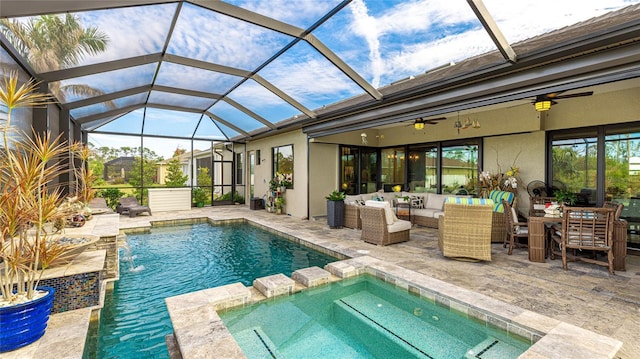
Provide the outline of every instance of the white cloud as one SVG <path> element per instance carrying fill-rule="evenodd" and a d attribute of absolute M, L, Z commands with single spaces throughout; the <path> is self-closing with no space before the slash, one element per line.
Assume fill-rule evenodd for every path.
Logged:
<path fill-rule="evenodd" d="M 339 3 L 337 0 L 300 0 L 296 1 L 286 0 L 277 0 L 261 1 L 250 0 L 246 1 L 238 1 L 234 3 L 236 5 L 292 25 L 305 28 L 316 21 Z"/>
<path fill-rule="evenodd" d="M 373 77 L 371 81 L 374 87 L 378 87 L 380 82 L 380 78 L 384 70 L 384 67 L 380 52 L 380 44 L 379 39 L 380 35 L 379 31 L 381 30 L 376 23 L 376 19 L 368 15 L 366 6 L 362 0 L 355 0 L 350 7 L 354 21 L 352 27 L 354 31 L 364 37 L 369 47 L 369 58 L 371 63 L 370 70 L 372 73 Z"/>
<path fill-rule="evenodd" d="M 366 41 L 368 54 L 368 64 L 353 63 L 353 66 L 370 72 L 367 76 L 376 88 L 382 79 L 391 82 L 407 76 L 421 73 L 435 67 L 454 61 L 458 61 L 493 50 L 495 47 L 466 1 L 436 0 L 422 0 L 398 2 L 388 2 L 389 6 L 385 9 L 380 9 L 381 2 L 354 0 L 349 6 L 352 17 L 348 28 Z M 640 1 L 636 0 L 586 0 L 517 0 L 484 0 L 488 9 L 509 41 L 516 42 L 559 28 L 573 24 Z"/>

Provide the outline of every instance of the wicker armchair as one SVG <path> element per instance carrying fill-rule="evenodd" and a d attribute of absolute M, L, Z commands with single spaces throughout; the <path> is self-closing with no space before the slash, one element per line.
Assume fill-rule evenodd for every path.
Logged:
<path fill-rule="evenodd" d="M 411 222 L 403 220 L 397 220 L 391 209 L 388 202 L 377 202 L 380 204 L 375 206 L 367 204 L 367 205 L 360 207 L 360 211 L 362 220 L 362 226 L 361 239 L 366 242 L 383 246 L 401 242 L 408 241 L 410 237 Z"/>
<path fill-rule="evenodd" d="M 455 198 L 449 197 L 444 206 L 444 216 L 439 217 L 439 230 L 438 245 L 444 256 L 456 259 L 467 260 L 480 260 L 491 261 L 491 246 L 493 207 L 493 201 L 489 199 L 469 198 Z M 506 232 L 506 227 L 502 230 Z"/>
<path fill-rule="evenodd" d="M 344 209 L 344 227 L 355 229 L 362 229 L 362 223 L 361 219 L 360 210 L 361 206 L 345 204 Z"/>
<path fill-rule="evenodd" d="M 506 228 L 506 221 L 503 204 L 502 203 L 503 200 L 507 201 L 510 205 L 515 206 L 515 194 L 507 191 L 493 190 L 489 194 L 489 199 L 493 200 L 494 206 L 493 211 L 491 233 L 491 242 L 504 243 L 507 235 Z"/>

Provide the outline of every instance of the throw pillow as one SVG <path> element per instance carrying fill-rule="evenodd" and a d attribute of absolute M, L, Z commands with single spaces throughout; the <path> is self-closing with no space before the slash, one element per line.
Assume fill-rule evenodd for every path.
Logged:
<path fill-rule="evenodd" d="M 447 197 L 446 195 L 436 194 L 431 193 L 433 194 L 429 194 L 425 207 L 431 209 L 437 209 L 442 210 L 444 207 L 444 202 Z"/>
<path fill-rule="evenodd" d="M 410 197 L 410 201 L 412 209 L 413 208 L 420 209 L 424 208 L 424 204 L 423 197 L 421 196 L 415 196 L 415 195 Z"/>
<path fill-rule="evenodd" d="M 511 212 L 513 223 L 518 223 L 518 217 L 517 212 L 515 208 L 511 207 Z M 517 232 L 520 230 L 520 226 L 518 225 L 514 225 L 514 231 Z"/>
<path fill-rule="evenodd" d="M 358 200 L 356 200 L 355 203 L 357 206 L 364 206 L 365 202 L 364 200 L 360 199 Z"/>

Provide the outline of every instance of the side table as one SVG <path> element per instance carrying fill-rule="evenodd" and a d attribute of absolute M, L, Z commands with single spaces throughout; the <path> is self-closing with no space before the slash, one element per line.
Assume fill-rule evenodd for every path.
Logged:
<path fill-rule="evenodd" d="M 413 223 L 411 215 L 411 204 L 407 202 L 396 202 L 395 211 L 396 216 L 400 219 L 408 220 L 412 223 Z"/>

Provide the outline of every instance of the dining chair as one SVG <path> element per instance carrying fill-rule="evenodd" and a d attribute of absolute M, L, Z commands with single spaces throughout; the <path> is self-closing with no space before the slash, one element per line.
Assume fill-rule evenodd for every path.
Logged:
<path fill-rule="evenodd" d="M 613 251 L 613 233 L 615 212 L 611 208 L 581 207 L 563 207 L 562 228 L 559 234 L 557 231 L 552 234 L 552 242 L 558 245 L 562 257 L 563 269 L 567 270 L 567 261 L 582 261 L 608 267 L 609 273 L 614 274 Z M 587 255 L 592 251 L 598 251 L 606 253 L 606 259 L 600 260 L 595 256 Z M 558 254 L 554 250 L 553 254 Z"/>
<path fill-rule="evenodd" d="M 509 246 L 508 255 L 512 254 L 514 248 L 528 248 L 529 231 L 527 222 L 521 222 L 518 217 L 517 212 L 508 202 L 503 200 L 503 203 L 505 214 L 506 231 L 507 235 L 503 247 Z M 528 243 L 522 243 L 522 239 L 526 239 Z"/>
<path fill-rule="evenodd" d="M 613 201 L 606 201 L 602 204 L 604 208 L 609 208 L 613 210 L 614 210 L 614 220 L 619 220 L 624 207 L 624 204 Z"/>

